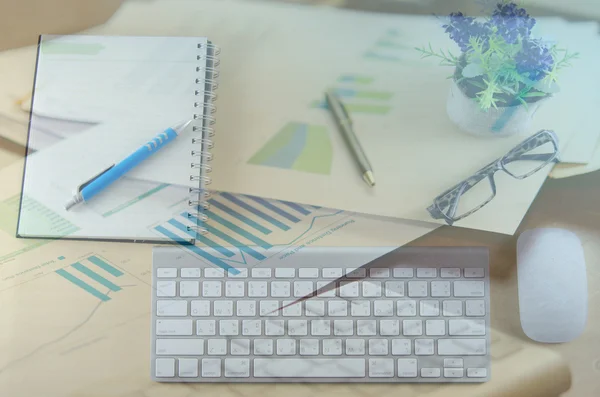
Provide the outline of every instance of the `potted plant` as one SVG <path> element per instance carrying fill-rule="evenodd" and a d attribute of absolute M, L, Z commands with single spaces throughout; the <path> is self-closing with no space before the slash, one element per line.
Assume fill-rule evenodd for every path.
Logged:
<path fill-rule="evenodd" d="M 452 81 L 447 101 L 447 112 L 449 117 L 462 131 L 479 136 L 506 136 L 526 132 L 529 124 L 537 109 L 554 94 L 558 92 L 557 82 L 559 71 L 569 65 L 569 61 L 577 56 L 531 35 L 536 20 L 513 1 L 495 1 L 491 15 L 478 19 L 467 16 L 460 12 L 451 13 L 443 27 L 448 35 L 460 47 L 460 55 L 456 56 L 449 50 L 436 52 L 431 47 L 415 48 L 425 57 L 441 58 L 440 65 L 454 67 L 454 72 L 450 77 Z"/>

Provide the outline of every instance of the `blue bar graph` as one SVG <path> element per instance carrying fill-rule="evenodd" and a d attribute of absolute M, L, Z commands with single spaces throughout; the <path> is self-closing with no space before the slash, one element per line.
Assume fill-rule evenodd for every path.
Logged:
<path fill-rule="evenodd" d="M 305 209 L 305 208 L 295 203 L 286 201 L 279 201 L 283 204 L 291 208 L 304 215 L 309 215 L 310 213 L 311 212 Z"/>
<path fill-rule="evenodd" d="M 270 202 L 262 198 L 254 196 L 249 196 L 249 195 L 245 196 L 252 200 L 264 206 L 264 207 L 293 222 L 296 223 L 300 222 L 300 219 L 274 205 Z"/>
<path fill-rule="evenodd" d="M 194 237 L 199 241 L 211 248 L 228 257 L 231 257 L 235 255 L 235 253 L 211 240 L 202 235 L 198 234 L 194 231 L 190 230 L 183 224 L 174 219 L 170 219 L 168 223 L 180 230 Z"/>
<path fill-rule="evenodd" d="M 82 264 L 78 262 L 73 264 L 72 263 L 72 267 L 89 277 L 95 281 L 103 285 L 113 291 L 118 291 L 122 289 L 118 286 Z"/>
<path fill-rule="evenodd" d="M 102 260 L 96 256 L 91 256 L 87 258 L 87 259 L 94 264 L 98 266 L 112 275 L 118 277 L 122 276 L 124 273 L 118 269 L 112 266 L 106 262 Z"/>
<path fill-rule="evenodd" d="M 290 230 L 290 227 L 284 224 L 278 220 L 259 210 L 246 203 L 234 196 L 228 193 L 221 193 L 221 196 L 244 209 L 263 219 L 273 225 L 284 231 Z"/>
<path fill-rule="evenodd" d="M 233 274 L 240 274 L 239 270 L 238 270 L 216 257 L 208 253 L 199 247 L 189 243 L 188 241 L 176 235 L 176 234 L 161 226 L 158 226 L 154 229 L 159 232 L 185 248 L 200 256 L 216 265 Z"/>
<path fill-rule="evenodd" d="M 59 269 L 54 272 L 79 287 L 103 301 L 107 301 L 110 300 L 110 297 L 99 291 L 90 285 L 78 278 L 72 275 L 63 269 Z"/>
<path fill-rule="evenodd" d="M 264 234 L 270 234 L 272 231 L 254 221 L 232 209 L 221 203 L 213 199 L 209 199 L 209 203 L 215 207 L 243 222 L 254 229 L 263 233 Z"/>
<path fill-rule="evenodd" d="M 243 237 L 263 248 L 268 249 L 272 247 L 272 245 L 261 239 L 255 236 L 249 232 L 236 225 L 229 221 L 208 210 L 207 215 L 211 221 L 215 221 L 228 228 Z"/>
<path fill-rule="evenodd" d="M 227 242 L 237 248 L 250 255 L 258 260 L 262 260 L 266 259 L 266 257 L 248 246 L 223 232 L 207 224 L 205 227 L 209 233 Z M 188 213 L 183 213 L 182 216 L 188 217 L 191 219 L 197 219 L 196 217 Z"/>

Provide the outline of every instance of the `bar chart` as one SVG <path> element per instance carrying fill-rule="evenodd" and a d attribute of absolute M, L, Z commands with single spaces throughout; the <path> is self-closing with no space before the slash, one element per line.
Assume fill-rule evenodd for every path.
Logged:
<path fill-rule="evenodd" d="M 121 287 L 114 283 L 115 279 L 124 275 L 122 271 L 112 265 L 106 260 L 95 255 L 91 255 L 64 268 L 55 270 L 55 273 L 67 281 L 89 294 L 102 301 L 108 301 L 111 299 L 106 293 L 101 291 L 106 289 L 115 292 L 121 291 Z"/>

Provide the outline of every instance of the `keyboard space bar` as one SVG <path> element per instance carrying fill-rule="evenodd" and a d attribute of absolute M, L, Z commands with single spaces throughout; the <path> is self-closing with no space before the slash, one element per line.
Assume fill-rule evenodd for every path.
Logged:
<path fill-rule="evenodd" d="M 340 359 L 268 359 L 254 358 L 254 377 L 261 377 L 320 378 L 354 378 L 366 376 L 365 359 L 350 359 L 346 358 Z"/>

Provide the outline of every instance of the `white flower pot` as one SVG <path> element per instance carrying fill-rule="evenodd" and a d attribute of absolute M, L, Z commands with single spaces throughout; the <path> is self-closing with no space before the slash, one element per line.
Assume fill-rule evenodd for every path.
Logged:
<path fill-rule="evenodd" d="M 450 119 L 464 132 L 473 135 L 483 137 L 501 137 L 514 135 L 524 133 L 528 131 L 531 121 L 538 108 L 546 99 L 546 97 L 533 103 L 528 103 L 527 107 L 522 105 L 506 107 L 491 108 L 486 111 L 482 110 L 479 105 L 473 98 L 469 98 L 459 87 L 453 78 L 447 100 L 447 113 Z"/>

